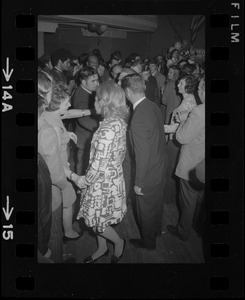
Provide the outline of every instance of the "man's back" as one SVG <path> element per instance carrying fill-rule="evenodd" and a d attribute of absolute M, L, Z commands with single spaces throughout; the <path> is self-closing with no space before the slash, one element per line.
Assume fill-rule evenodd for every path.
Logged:
<path fill-rule="evenodd" d="M 153 186 L 161 180 L 163 175 L 162 173 L 167 159 L 166 148 L 166 143 L 164 129 L 161 112 L 158 106 L 154 103 L 147 99 L 144 99 L 135 109 L 131 124 L 132 139 L 136 162 L 136 186 Z"/>

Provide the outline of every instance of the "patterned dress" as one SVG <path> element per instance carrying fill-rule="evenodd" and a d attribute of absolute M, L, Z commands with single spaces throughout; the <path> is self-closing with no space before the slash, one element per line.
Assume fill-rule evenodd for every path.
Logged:
<path fill-rule="evenodd" d="M 113 117 L 102 120 L 98 129 L 94 134 L 91 145 L 89 166 L 85 178 L 85 182 L 88 187 L 81 201 L 81 206 L 78 214 L 77 219 L 83 217 L 87 226 L 90 227 L 97 227 L 98 232 L 103 232 L 108 225 L 120 223 L 127 210 L 126 203 L 126 197 L 125 184 L 122 166 L 126 150 L 126 131 L 127 125 L 120 117 Z"/>

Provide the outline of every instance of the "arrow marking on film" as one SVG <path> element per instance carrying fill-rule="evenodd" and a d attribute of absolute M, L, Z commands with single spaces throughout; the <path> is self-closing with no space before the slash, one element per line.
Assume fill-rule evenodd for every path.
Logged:
<path fill-rule="evenodd" d="M 4 75 L 7 82 L 9 81 L 14 69 L 11 69 L 9 73 L 9 57 L 7 57 L 6 60 L 6 72 L 5 69 L 2 69 Z"/>
<path fill-rule="evenodd" d="M 6 206 L 6 210 L 4 207 L 2 207 L 5 217 L 7 221 L 9 220 L 12 213 L 14 209 L 13 206 L 9 212 L 9 196 L 5 197 L 7 198 Z"/>

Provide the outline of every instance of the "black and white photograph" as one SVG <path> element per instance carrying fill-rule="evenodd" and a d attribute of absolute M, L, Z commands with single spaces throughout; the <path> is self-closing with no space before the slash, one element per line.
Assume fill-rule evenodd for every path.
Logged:
<path fill-rule="evenodd" d="M 2 0 L 2 244 L 2 296 L 26 298 L 135 299 L 244 298 L 244 293 L 244 98 L 244 3 L 240 0 L 106 0 Z"/>
<path fill-rule="evenodd" d="M 40 15 L 38 19 L 38 92 L 38 188 L 38 262 L 44 263 L 204 263 L 203 239 L 205 235 L 205 73 L 205 15 Z"/>

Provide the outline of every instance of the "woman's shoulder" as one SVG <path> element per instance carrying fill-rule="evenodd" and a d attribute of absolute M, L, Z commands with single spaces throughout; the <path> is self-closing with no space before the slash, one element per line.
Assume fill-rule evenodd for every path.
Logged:
<path fill-rule="evenodd" d="M 62 129 L 63 125 L 62 121 L 60 117 L 61 116 L 59 116 L 53 112 L 45 111 L 43 112 L 44 118 L 44 120 L 52 126 L 55 127 L 61 127 Z"/>
<path fill-rule="evenodd" d="M 44 119 L 42 122 L 41 128 L 40 128 L 38 133 L 40 134 L 46 132 L 52 133 L 55 132 L 54 126 L 53 126 Z"/>
<path fill-rule="evenodd" d="M 122 129 L 127 127 L 127 125 L 125 121 L 122 118 L 118 117 L 111 117 L 104 119 L 101 123 L 101 130 L 112 130 L 116 132 L 122 130 Z"/>

